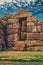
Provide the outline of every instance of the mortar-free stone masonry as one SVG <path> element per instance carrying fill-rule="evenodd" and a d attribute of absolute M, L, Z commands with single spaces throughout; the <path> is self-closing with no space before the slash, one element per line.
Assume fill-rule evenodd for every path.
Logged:
<path fill-rule="evenodd" d="M 43 50 L 43 21 L 41 21 L 37 20 L 37 17 L 33 16 L 31 12 L 27 12 L 23 9 L 19 9 L 19 13 L 18 14 L 16 13 L 15 12 L 10 14 L 9 17 L 6 13 L 3 17 L 0 18 L 0 50 L 6 49 L 15 50 Z"/>

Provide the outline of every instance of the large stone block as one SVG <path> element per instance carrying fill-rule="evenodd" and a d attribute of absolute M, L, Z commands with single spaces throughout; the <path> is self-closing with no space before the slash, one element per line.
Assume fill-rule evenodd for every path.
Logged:
<path fill-rule="evenodd" d="M 4 36 L 4 32 L 1 28 L 0 31 L 0 35 Z"/>
<path fill-rule="evenodd" d="M 27 33 L 27 40 L 40 40 L 40 33 Z"/>
<path fill-rule="evenodd" d="M 14 47 L 15 45 L 15 41 L 8 41 L 7 43 L 8 45 L 6 46 L 10 47 Z"/>
<path fill-rule="evenodd" d="M 27 21 L 33 22 L 32 21 L 32 17 L 27 17 Z"/>
<path fill-rule="evenodd" d="M 2 49 L 2 45 L 0 45 L 0 52 Z"/>
<path fill-rule="evenodd" d="M 41 32 L 40 35 L 40 40 L 42 40 L 43 42 L 43 32 Z"/>
<path fill-rule="evenodd" d="M 0 29 L 2 29 L 3 31 L 3 28 L 4 30 L 3 25 L 0 24 Z"/>
<path fill-rule="evenodd" d="M 24 32 L 26 32 L 27 28 L 27 26 L 22 26 L 22 27 L 21 31 Z"/>
<path fill-rule="evenodd" d="M 14 19 L 15 15 L 16 17 L 16 12 L 12 12 L 14 13 L 10 13 L 10 19 Z"/>
<path fill-rule="evenodd" d="M 24 47 L 12 47 L 12 50 L 18 51 L 22 51 L 25 50 Z"/>
<path fill-rule="evenodd" d="M 27 26 L 27 32 L 32 32 L 33 27 L 34 26 L 31 25 Z"/>
<path fill-rule="evenodd" d="M 41 25 L 37 25 L 36 28 L 37 26 L 37 32 L 41 32 L 42 30 L 42 29 Z"/>
<path fill-rule="evenodd" d="M 41 42 L 43 41 L 35 40 L 28 40 L 26 41 L 25 42 L 26 46 L 30 46 L 28 47 L 34 46 L 38 46 L 43 44 Z"/>
<path fill-rule="evenodd" d="M 25 50 L 25 42 L 23 41 L 16 41 L 14 47 L 11 48 L 14 50 Z"/>
<path fill-rule="evenodd" d="M 15 47 L 25 47 L 25 42 L 23 41 L 15 41 Z"/>
<path fill-rule="evenodd" d="M 28 12 L 27 15 L 27 17 L 32 17 L 32 12 Z"/>
<path fill-rule="evenodd" d="M 34 25 L 34 23 L 29 21 L 27 22 L 27 26 L 32 25 Z"/>
<path fill-rule="evenodd" d="M 22 25 L 27 26 L 27 21 L 22 21 Z"/>
<path fill-rule="evenodd" d="M 20 28 L 20 24 L 18 23 L 14 23 L 16 24 L 7 24 L 7 28 Z"/>
<path fill-rule="evenodd" d="M 20 33 L 20 29 L 13 28 L 11 29 L 7 29 L 6 32 L 7 34 L 11 34 Z"/>
<path fill-rule="evenodd" d="M 42 25 L 42 33 L 43 31 L 43 23 Z"/>
<path fill-rule="evenodd" d="M 37 27 L 35 26 L 33 26 L 32 31 L 34 33 L 38 32 L 37 29 Z"/>
<path fill-rule="evenodd" d="M 20 38 L 19 39 L 20 35 L 18 34 L 10 34 L 12 35 L 7 35 L 7 41 L 18 41 Z"/>
<path fill-rule="evenodd" d="M 27 33 L 25 32 L 21 32 L 21 40 L 26 40 L 27 38 Z"/>
<path fill-rule="evenodd" d="M 19 14 L 23 14 L 27 12 L 23 9 L 19 9 Z"/>
<path fill-rule="evenodd" d="M 37 18 L 34 16 L 33 15 L 31 19 L 33 20 L 31 21 L 37 22 Z"/>
<path fill-rule="evenodd" d="M 17 19 L 8 19 L 7 24 L 11 24 L 18 23 L 20 21 Z"/>

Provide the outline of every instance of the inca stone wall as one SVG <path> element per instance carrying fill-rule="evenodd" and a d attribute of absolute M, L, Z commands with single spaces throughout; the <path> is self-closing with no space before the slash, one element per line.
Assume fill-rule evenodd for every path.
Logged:
<path fill-rule="evenodd" d="M 5 37 L 4 33 L 4 29 L 2 24 L 1 23 L 0 21 L 0 50 L 4 49 L 5 47 L 5 38 L 3 37 Z"/>
<path fill-rule="evenodd" d="M 24 11 L 26 10 L 20 9 L 18 14 L 14 13 L 12 13 L 6 23 L 6 29 L 5 30 L 6 32 L 5 39 L 6 37 L 6 41 L 5 45 L 7 42 L 7 48 L 13 50 L 43 50 L 43 21 L 38 21 L 36 17 L 31 15 L 33 14 L 30 12 L 28 12 Z"/>

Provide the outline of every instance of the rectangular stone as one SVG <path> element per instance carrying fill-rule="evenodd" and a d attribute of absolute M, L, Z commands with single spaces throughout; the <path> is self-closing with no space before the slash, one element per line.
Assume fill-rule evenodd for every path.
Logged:
<path fill-rule="evenodd" d="M 27 17 L 27 21 L 31 21 L 30 22 L 32 21 L 32 17 Z"/>
<path fill-rule="evenodd" d="M 23 26 L 22 24 L 22 29 L 21 30 L 22 32 L 26 32 L 27 28 L 27 26 Z"/>
<path fill-rule="evenodd" d="M 10 34 L 12 35 L 7 35 L 7 41 L 15 41 L 13 40 L 18 41 L 20 39 L 18 34 Z"/>
<path fill-rule="evenodd" d="M 42 40 L 43 42 L 43 32 L 41 32 L 40 35 L 40 40 Z"/>
<path fill-rule="evenodd" d="M 25 19 L 23 22 L 22 20 L 22 25 L 28 26 L 27 25 L 27 21 Z"/>
<path fill-rule="evenodd" d="M 42 33 L 43 31 L 43 23 L 42 25 Z"/>
<path fill-rule="evenodd" d="M 41 25 L 37 25 L 36 28 L 37 26 L 37 32 L 41 32 L 42 28 L 41 30 Z"/>
<path fill-rule="evenodd" d="M 43 41 L 35 40 L 28 40 L 26 41 L 25 42 L 26 46 L 30 46 L 29 47 L 33 46 L 37 46 L 42 45 L 41 42 Z"/>
<path fill-rule="evenodd" d="M 37 21 L 37 18 L 35 16 L 32 16 L 32 21 L 35 21 L 33 22 Z"/>
<path fill-rule="evenodd" d="M 8 29 L 6 30 L 7 34 L 11 34 L 20 33 L 20 30 L 15 28 L 10 28 L 12 29 Z"/>
<path fill-rule="evenodd" d="M 32 32 L 33 27 L 34 26 L 31 25 L 27 26 L 27 32 Z"/>
<path fill-rule="evenodd" d="M 21 32 L 21 40 L 26 40 L 27 38 L 27 33 L 25 32 Z"/>
<path fill-rule="evenodd" d="M 27 40 L 40 40 L 40 33 L 27 33 Z"/>
<path fill-rule="evenodd" d="M 7 24 L 7 28 L 9 29 L 10 28 L 20 28 L 20 24 L 18 23 L 14 23 L 16 24 Z"/>
<path fill-rule="evenodd" d="M 32 12 L 28 12 L 27 15 L 27 17 L 32 17 Z"/>
<path fill-rule="evenodd" d="M 38 31 L 37 32 L 37 27 L 35 26 L 33 26 L 32 31 L 33 33 L 37 33 Z"/>
<path fill-rule="evenodd" d="M 17 19 L 8 19 L 7 24 L 11 24 L 18 23 L 20 21 Z"/>
<path fill-rule="evenodd" d="M 29 21 L 27 22 L 27 26 L 32 25 L 34 25 L 34 23 Z"/>
<path fill-rule="evenodd" d="M 25 50 L 24 49 L 24 47 L 12 47 L 12 50 L 19 51 Z"/>

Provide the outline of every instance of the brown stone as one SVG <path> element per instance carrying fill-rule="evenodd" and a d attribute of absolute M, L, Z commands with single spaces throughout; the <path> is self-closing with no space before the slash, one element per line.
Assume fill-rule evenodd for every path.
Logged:
<path fill-rule="evenodd" d="M 27 26 L 32 25 L 34 25 L 34 23 L 29 21 L 27 22 Z"/>
<path fill-rule="evenodd" d="M 12 50 L 19 51 L 25 50 L 24 49 L 24 47 L 12 47 Z"/>
<path fill-rule="evenodd" d="M 15 11 L 14 13 L 11 13 L 10 15 L 10 19 L 14 19 L 14 18 L 16 15 Z"/>
<path fill-rule="evenodd" d="M 25 41 L 26 47 L 29 46 L 30 46 L 30 39 L 29 41 L 27 40 Z"/>
<path fill-rule="evenodd" d="M 27 26 L 22 26 L 22 32 L 26 32 L 27 28 Z"/>
<path fill-rule="evenodd" d="M 25 26 L 27 26 L 27 21 L 22 21 L 22 25 Z"/>
<path fill-rule="evenodd" d="M 27 40 L 40 40 L 40 33 L 27 33 Z"/>
<path fill-rule="evenodd" d="M 42 28 L 41 30 L 41 25 L 37 25 L 36 28 L 37 26 L 37 32 L 41 32 Z"/>
<path fill-rule="evenodd" d="M 3 27 L 0 23 L 0 29 L 3 29 Z"/>
<path fill-rule="evenodd" d="M 31 12 L 25 13 L 21 13 L 23 12 L 19 13 L 15 16 L 16 20 L 18 18 L 30 17 L 32 16 L 32 13 Z"/>
<path fill-rule="evenodd" d="M 2 49 L 2 45 L 0 45 L 0 52 Z"/>
<path fill-rule="evenodd" d="M 33 26 L 32 31 L 32 32 L 36 33 L 34 32 L 38 32 L 37 29 L 37 27 L 35 26 Z"/>
<path fill-rule="evenodd" d="M 32 16 L 32 21 L 37 22 L 37 18 L 34 16 Z"/>
<path fill-rule="evenodd" d="M 2 29 L 0 29 L 0 35 L 4 36 L 4 33 Z"/>
<path fill-rule="evenodd" d="M 7 44 L 8 42 L 8 47 L 14 47 L 15 43 L 14 41 L 8 41 Z"/>
<path fill-rule="evenodd" d="M 16 41 L 15 43 L 15 47 L 24 47 L 25 46 L 25 42 L 23 41 Z"/>
<path fill-rule="evenodd" d="M 8 29 L 6 30 L 7 34 L 11 34 L 20 33 L 20 30 L 15 28 L 11 28 L 13 29 Z"/>
<path fill-rule="evenodd" d="M 29 40 L 27 41 L 25 41 L 26 46 L 30 46 L 28 47 L 34 46 L 32 47 L 37 46 L 42 46 L 43 44 L 42 45 L 43 42 L 38 40 L 30 40 L 32 41 Z"/>
<path fill-rule="evenodd" d="M 7 41 L 14 41 L 12 40 L 17 41 L 19 40 L 19 35 L 17 34 L 10 34 L 12 35 L 7 35 Z"/>
<path fill-rule="evenodd" d="M 27 12 L 23 9 L 19 9 L 19 14 L 23 14 Z"/>
<path fill-rule="evenodd" d="M 25 32 L 21 32 L 21 40 L 26 40 L 27 38 L 27 33 Z"/>
<path fill-rule="evenodd" d="M 42 40 L 43 42 L 43 32 L 41 32 L 40 35 L 40 40 Z"/>
<path fill-rule="evenodd" d="M 10 24 L 8 25 L 7 23 L 7 28 L 20 28 L 20 24 L 18 23 L 14 23 L 16 24 Z"/>
<path fill-rule="evenodd" d="M 24 41 L 16 41 L 15 44 L 14 48 L 13 46 L 12 49 L 15 50 L 24 50 L 25 45 Z"/>
<path fill-rule="evenodd" d="M 27 26 L 27 32 L 32 32 L 33 27 L 34 26 L 31 25 Z"/>
<path fill-rule="evenodd" d="M 11 24 L 18 23 L 20 21 L 17 19 L 8 19 L 8 20 L 7 24 Z"/>
<path fill-rule="evenodd" d="M 32 17 L 27 17 L 27 21 L 31 21 L 30 22 L 32 21 Z"/>
<path fill-rule="evenodd" d="M 27 15 L 27 17 L 32 17 L 32 12 L 28 12 Z"/>
<path fill-rule="evenodd" d="M 42 25 L 42 33 L 43 31 L 43 23 Z"/>

